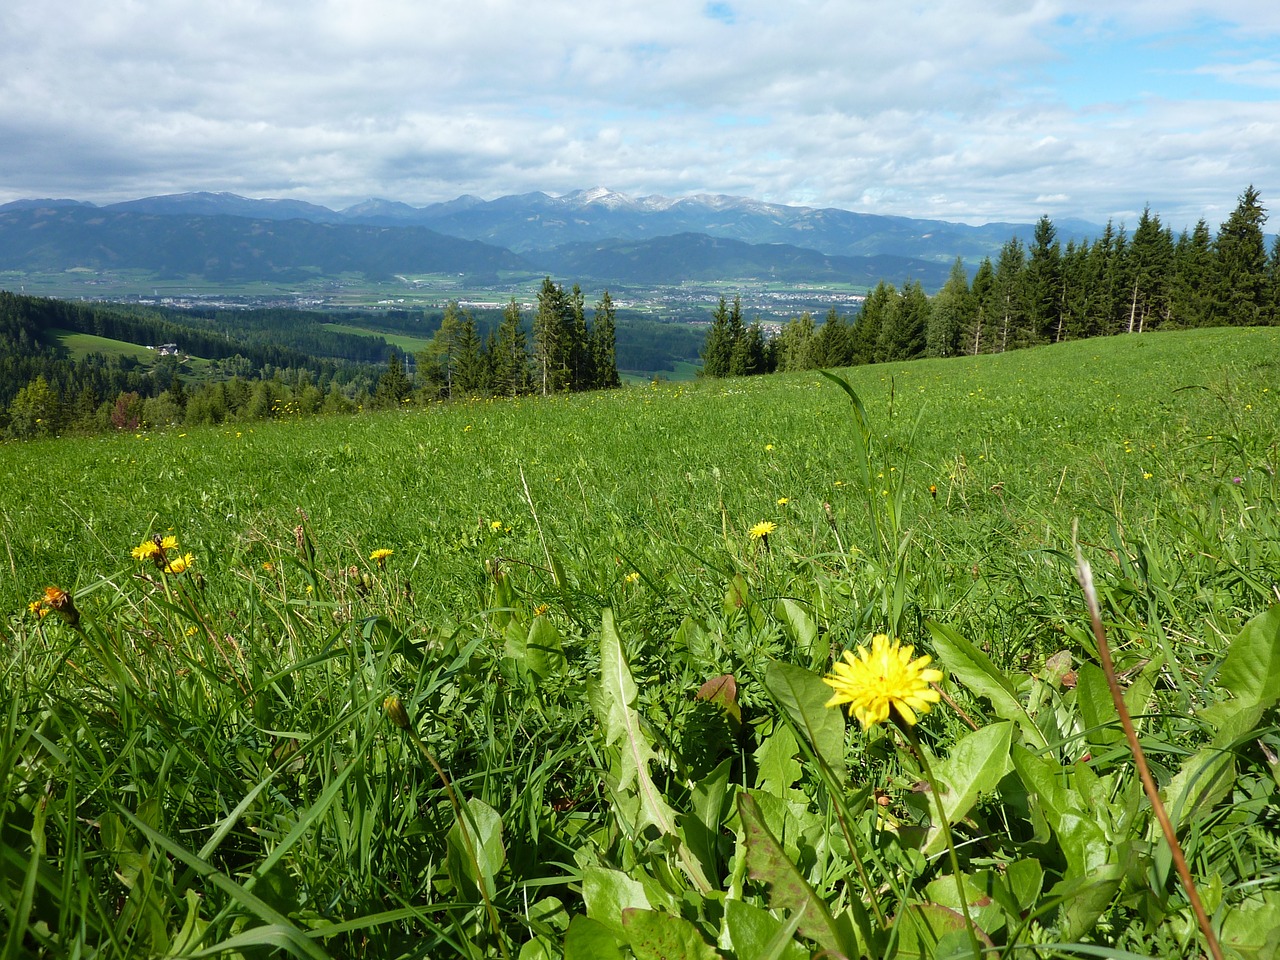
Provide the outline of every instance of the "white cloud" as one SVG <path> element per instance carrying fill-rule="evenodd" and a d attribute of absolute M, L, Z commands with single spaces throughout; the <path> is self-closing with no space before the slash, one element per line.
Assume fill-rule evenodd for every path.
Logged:
<path fill-rule="evenodd" d="M 1174 225 L 1228 209 L 1251 181 L 1268 197 L 1280 196 L 1280 140 L 1273 97 L 1280 70 L 1255 44 L 1280 37 L 1278 5 L 1246 0 L 1222 7 L 1202 0 L 1077 0 L 950 0 L 902 5 L 843 0 L 634 1 L 584 7 L 575 1 L 479 0 L 428 5 L 401 0 L 337 3 L 163 0 L 17 0 L 0 12 L 0 200 L 53 194 L 102 201 L 181 190 L 227 189 L 253 196 L 293 196 L 339 207 L 375 195 L 424 204 L 469 192 L 487 197 L 539 189 L 555 193 L 598 184 L 635 194 L 739 193 L 772 200 L 963 220 L 1130 216 L 1147 202 Z M 1082 40 L 1149 47 L 1177 30 L 1215 38 L 1202 61 L 1169 63 L 1169 70 L 1250 88 L 1250 99 L 1188 99 L 1155 87 L 1144 94 L 1062 89 L 1050 68 L 1070 60 Z"/>

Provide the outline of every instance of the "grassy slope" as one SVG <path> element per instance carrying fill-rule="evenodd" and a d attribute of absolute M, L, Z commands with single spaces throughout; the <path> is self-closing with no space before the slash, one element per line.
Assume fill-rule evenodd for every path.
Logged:
<path fill-rule="evenodd" d="M 533 526 L 521 488 L 522 471 L 546 528 L 570 542 L 642 553 L 656 541 L 677 542 L 701 552 L 767 516 L 783 521 L 782 537 L 804 551 L 825 549 L 824 500 L 857 532 L 862 526 L 857 499 L 836 483 L 850 481 L 849 412 L 842 394 L 815 373 L 754 379 L 664 386 L 549 400 L 484 401 L 403 413 L 8 445 L 0 449 L 0 527 L 8 570 L 0 604 L 11 610 L 50 580 L 68 585 L 129 568 L 127 549 L 153 530 L 177 530 L 214 568 L 258 538 L 286 536 L 304 510 L 322 536 L 344 544 L 344 562 L 376 544 L 395 547 L 408 563 L 424 562 L 489 518 Z M 929 531 L 975 545 L 996 528 L 1025 542 L 1062 544 L 1071 516 L 1079 515 L 1091 536 L 1105 533 L 1106 513 L 1153 507 L 1170 481 L 1184 481 L 1193 463 L 1212 472 L 1194 480 L 1209 489 L 1251 469 L 1229 438 L 1245 431 L 1274 439 L 1277 421 L 1276 384 L 1278 331 L 1206 331 L 1093 341 L 1006 355 L 861 368 L 850 372 L 879 429 L 886 429 L 891 385 L 896 388 L 893 434 L 897 439 L 920 417 L 910 471 L 910 496 L 919 502 L 931 482 L 940 488 L 937 514 L 925 513 Z M 519 556 L 533 562 L 542 549 L 526 535 Z"/>
<path fill-rule="evenodd" d="M 796 598 L 837 648 L 896 622 L 901 636 L 928 647 L 924 616 L 950 624 L 1027 682 L 1059 648 L 1090 660 L 1067 555 L 1073 518 L 1093 562 L 1122 672 L 1158 665 L 1162 709 L 1142 721 L 1162 782 L 1170 782 L 1181 750 L 1204 740 L 1197 724 L 1225 639 L 1274 598 L 1280 578 L 1275 330 L 1215 331 L 1097 341 L 995 357 L 858 369 L 849 375 L 869 410 L 878 474 L 858 480 L 848 400 L 818 374 L 650 387 L 542 401 L 482 402 L 364 417 L 25 444 L 0 447 L 0 528 L 11 578 L 0 578 L 0 604 L 14 612 L 3 638 L 7 808 L 0 889 L 17 891 L 37 832 L 48 836 L 48 873 L 31 910 L 61 938 L 47 955 L 67 955 L 79 930 L 91 946 L 115 930 L 114 956 L 165 954 L 189 910 L 210 922 L 210 938 L 278 938 L 288 927 L 238 888 L 241 882 L 299 924 L 351 923 L 324 938 L 333 956 L 488 956 L 495 926 L 518 945 L 530 936 L 530 912 L 550 918 L 543 945 L 560 943 L 568 913 L 582 914 L 583 871 L 662 856 L 644 840 L 629 846 L 600 785 L 610 752 L 587 705 L 587 676 L 601 675 L 600 608 L 613 606 L 638 688 L 636 708 L 685 764 L 700 757 L 693 692 L 708 676 L 735 674 L 751 750 L 777 721 L 761 680 L 774 658 L 823 670 L 827 653 L 725 586 L 736 573 L 753 599 Z M 444 839 L 454 821 L 436 776 L 382 714 L 388 692 L 403 696 L 414 726 L 463 795 L 500 813 L 507 859 L 494 890 L 500 917 L 489 921 L 462 892 Z M 1274 844 L 1253 829 L 1275 797 L 1270 773 L 1253 761 L 1188 853 L 1206 884 L 1216 875 L 1243 916 L 1247 889 L 1275 879 Z M 1121 810 L 1138 791 L 1113 750 L 1086 775 L 1070 727 L 1051 778 L 1117 778 L 1088 802 L 1104 824 L 1145 847 L 1146 826 Z M 1107 920 L 1140 955 L 1187 955 L 1163 881 L 1156 880 L 1148 932 L 1137 907 L 1118 905 Z M 1040 858 L 1057 879 L 1062 858 L 1032 839 L 1017 802 L 992 813 L 998 856 Z M 914 792 L 873 744 L 851 735 L 846 749 L 858 783 L 886 785 L 904 815 Z M 164 578 L 128 556 L 145 535 L 173 531 L 202 575 Z M 77 635 L 54 614 L 40 622 L 22 606 L 50 581 L 75 588 L 87 629 Z M 885 564 L 867 520 L 900 487 L 905 564 Z M 923 725 L 940 745 L 965 734 L 955 712 L 939 708 Z M 550 642 L 565 655 L 536 679 L 521 670 Z M 198 882 L 173 859 L 197 853 L 222 880 Z M 746 533 L 764 519 L 778 523 L 766 546 Z M 689 806 L 679 779 L 664 780 L 668 802 Z M 931 874 L 912 860 L 906 881 L 920 888 Z M 149 876 L 124 901 L 120 877 Z M 395 550 L 383 570 L 369 556 L 380 546 Z M 166 850 L 143 863 L 131 850 Z"/>

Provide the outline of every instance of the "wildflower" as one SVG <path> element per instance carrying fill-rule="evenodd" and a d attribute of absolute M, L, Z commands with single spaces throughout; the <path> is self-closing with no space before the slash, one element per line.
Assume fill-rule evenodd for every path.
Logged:
<path fill-rule="evenodd" d="M 394 694 L 384 700 L 384 711 L 389 719 L 397 726 L 404 730 L 410 730 L 411 722 L 400 698 Z"/>
<path fill-rule="evenodd" d="M 1234 476 L 1232 479 L 1233 484 L 1239 485 L 1243 482 L 1243 478 L 1239 476 Z"/>
<path fill-rule="evenodd" d="M 376 562 L 379 568 L 385 568 L 387 558 L 393 555 L 394 550 L 386 548 L 379 548 L 372 551 L 369 558 L 372 561 Z"/>
<path fill-rule="evenodd" d="M 491 529 L 496 532 L 501 530 L 503 526 L 503 522 L 500 520 L 493 520 L 490 525 Z"/>
<path fill-rule="evenodd" d="M 533 613 L 535 617 L 539 617 L 545 615 L 548 611 L 550 607 L 546 604 L 540 604 L 534 607 Z"/>
<path fill-rule="evenodd" d="M 768 536 L 777 530 L 777 524 L 771 521 L 761 521 L 752 526 L 749 531 L 749 536 L 753 539 L 767 541 Z"/>
<path fill-rule="evenodd" d="M 856 657 L 850 651 L 844 651 L 843 662 L 834 663 L 831 673 L 823 679 L 835 692 L 825 706 L 849 705 L 849 712 L 859 720 L 865 729 L 887 721 L 894 712 L 906 725 L 915 725 L 919 714 L 926 713 L 941 697 L 931 685 L 942 680 L 942 672 L 928 667 L 931 659 L 928 655 L 912 660 L 913 646 L 905 646 L 883 634 L 873 636 L 871 650 L 859 646 Z"/>
<path fill-rule="evenodd" d="M 275 567 L 273 562 L 268 560 L 262 563 L 262 570 L 265 572 L 270 573 L 274 571 Z"/>
<path fill-rule="evenodd" d="M 773 443 L 767 443 L 764 448 L 766 452 L 771 452 L 775 449 Z"/>
<path fill-rule="evenodd" d="M 160 551 L 160 546 L 152 539 L 148 539 L 143 541 L 131 551 L 133 558 L 140 561 L 151 559 Z"/>
<path fill-rule="evenodd" d="M 640 577 L 639 572 L 633 571 L 625 575 L 624 580 L 628 585 L 634 585 L 639 581 Z"/>
<path fill-rule="evenodd" d="M 78 625 L 81 616 L 75 605 L 73 599 L 69 593 L 56 586 L 51 585 L 45 588 L 43 597 L 28 606 L 30 611 L 43 618 L 50 609 L 56 612 L 73 628 Z"/>
<path fill-rule="evenodd" d="M 937 496 L 937 486 L 934 484 L 930 484 L 929 488 L 929 492 L 932 498 L 936 500 Z"/>
<path fill-rule="evenodd" d="M 789 502 L 789 498 L 784 496 L 777 499 L 777 505 L 782 506 L 786 506 Z"/>
<path fill-rule="evenodd" d="M 1143 479 L 1146 480 L 1152 479 L 1153 475 L 1151 472 L 1143 472 Z"/>
<path fill-rule="evenodd" d="M 162 538 L 159 545 L 165 551 L 177 549 L 178 543 L 176 536 L 168 535 Z"/>
<path fill-rule="evenodd" d="M 192 554 L 188 553 L 181 556 L 177 556 L 167 562 L 164 568 L 164 572 L 173 575 L 181 575 L 190 569 L 194 564 L 194 558 Z"/>

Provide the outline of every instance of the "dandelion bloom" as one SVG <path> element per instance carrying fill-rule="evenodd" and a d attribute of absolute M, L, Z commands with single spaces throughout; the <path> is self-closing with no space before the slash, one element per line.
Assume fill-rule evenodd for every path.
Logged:
<path fill-rule="evenodd" d="M 168 535 L 163 537 L 160 543 L 160 547 L 164 550 L 173 550 L 178 548 L 178 541 L 175 535 Z"/>
<path fill-rule="evenodd" d="M 777 524 L 771 521 L 761 521 L 752 526 L 749 531 L 749 536 L 753 539 L 765 539 L 777 530 Z"/>
<path fill-rule="evenodd" d="M 386 548 L 379 548 L 372 551 L 369 558 L 372 561 L 376 562 L 380 568 L 385 566 L 387 558 L 393 555 L 394 550 Z"/>
<path fill-rule="evenodd" d="M 152 539 L 146 539 L 131 551 L 133 558 L 140 561 L 152 559 L 160 550 L 160 546 Z"/>
<path fill-rule="evenodd" d="M 164 568 L 166 573 L 177 575 L 184 573 L 194 565 L 194 556 L 189 553 L 183 556 L 178 556 L 169 561 Z"/>
<path fill-rule="evenodd" d="M 906 724 L 912 725 L 941 698 L 931 684 L 942 681 L 943 672 L 928 667 L 932 658 L 926 655 L 912 660 L 914 648 L 882 634 L 873 637 L 870 650 L 859 646 L 856 656 L 848 650 L 843 653 L 843 661 L 834 663 L 831 673 L 823 679 L 835 691 L 826 707 L 848 704 L 850 714 L 856 717 L 866 729 L 889 720 L 891 712 L 896 712 Z"/>
<path fill-rule="evenodd" d="M 776 500 L 778 506 L 786 506 L 789 502 L 789 498 L 785 497 L 781 497 Z"/>
<path fill-rule="evenodd" d="M 500 520 L 493 520 L 490 524 L 491 530 L 496 531 L 500 531 L 503 527 L 503 522 Z"/>

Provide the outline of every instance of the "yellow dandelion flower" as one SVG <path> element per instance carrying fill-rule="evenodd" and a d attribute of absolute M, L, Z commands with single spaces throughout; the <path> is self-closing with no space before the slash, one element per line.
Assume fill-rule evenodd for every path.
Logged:
<path fill-rule="evenodd" d="M 137 547 L 133 548 L 131 552 L 134 559 L 141 561 L 152 559 L 159 552 L 160 548 L 153 539 L 148 539 L 141 542 Z"/>
<path fill-rule="evenodd" d="M 164 569 L 166 573 L 177 575 L 183 574 L 193 566 L 195 561 L 193 555 L 189 553 L 182 556 L 178 556 L 169 561 Z"/>
<path fill-rule="evenodd" d="M 942 681 L 942 671 L 928 667 L 932 658 L 926 655 L 912 660 L 914 648 L 881 634 L 873 637 L 870 650 L 859 646 L 856 656 L 848 650 L 843 653 L 843 661 L 835 662 L 831 673 L 823 679 L 835 692 L 825 706 L 849 705 L 849 711 L 866 729 L 889 720 L 892 711 L 911 726 L 941 698 L 931 684 Z"/>
<path fill-rule="evenodd" d="M 775 448 L 773 443 L 769 443 L 764 446 L 765 452 L 772 452 Z"/>
<path fill-rule="evenodd" d="M 263 571 L 270 573 L 274 571 L 275 567 L 274 563 L 271 561 L 264 561 L 261 566 Z"/>
<path fill-rule="evenodd" d="M 782 506 L 786 506 L 789 502 L 789 498 L 784 496 L 777 499 L 777 505 Z"/>
<path fill-rule="evenodd" d="M 547 613 L 549 609 L 549 606 L 545 604 L 540 604 L 535 607 L 533 612 L 535 617 L 541 616 Z"/>
<path fill-rule="evenodd" d="M 749 531 L 749 536 L 755 540 L 765 539 L 777 530 L 777 524 L 771 521 L 761 521 L 752 526 Z"/>
<path fill-rule="evenodd" d="M 29 602 L 28 607 L 29 612 L 36 615 L 41 618 L 45 617 L 51 609 L 42 598 Z"/>
<path fill-rule="evenodd" d="M 385 567 L 386 560 L 395 553 L 392 549 L 384 548 L 379 548 L 372 551 L 369 558 L 372 561 L 376 562 L 380 568 Z"/>
<path fill-rule="evenodd" d="M 178 548 L 178 541 L 175 535 L 168 535 L 163 537 L 160 543 L 160 547 L 164 550 L 173 550 Z"/>
<path fill-rule="evenodd" d="M 503 526 L 503 522 L 499 520 L 495 520 L 490 523 L 491 530 L 496 531 L 502 530 Z"/>

